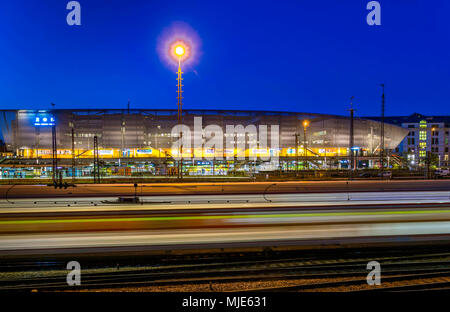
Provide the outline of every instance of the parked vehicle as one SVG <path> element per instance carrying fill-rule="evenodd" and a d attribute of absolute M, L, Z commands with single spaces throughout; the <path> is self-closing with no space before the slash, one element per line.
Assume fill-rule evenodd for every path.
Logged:
<path fill-rule="evenodd" d="M 392 172 L 390 171 L 383 171 L 382 173 L 378 173 L 378 175 L 376 176 L 380 177 L 387 178 L 391 179 L 392 177 Z"/>
<path fill-rule="evenodd" d="M 437 169 L 435 172 L 435 176 L 439 178 L 441 177 L 445 177 L 450 176 L 450 169 Z"/>
<path fill-rule="evenodd" d="M 392 172 L 390 171 L 383 171 L 382 176 L 380 172 L 364 172 L 359 174 L 359 177 L 362 178 L 372 178 L 381 177 L 381 176 L 385 178 L 392 178 Z"/>

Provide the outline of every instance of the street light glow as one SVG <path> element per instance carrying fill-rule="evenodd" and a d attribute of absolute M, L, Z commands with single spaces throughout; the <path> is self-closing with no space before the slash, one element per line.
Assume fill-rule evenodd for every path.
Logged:
<path fill-rule="evenodd" d="M 305 127 L 308 127 L 309 123 L 306 119 L 303 123 L 304 128 Z"/>
<path fill-rule="evenodd" d="M 176 46 L 175 50 L 175 54 L 179 56 L 180 57 L 184 55 L 185 51 L 184 47 L 180 46 L 182 45 L 177 45 L 179 46 Z"/>
<path fill-rule="evenodd" d="M 168 51 L 173 61 L 177 62 L 178 63 L 185 63 L 185 61 L 191 58 L 192 50 L 191 52 L 191 47 L 188 43 L 183 41 L 184 40 L 175 40 L 175 41 L 171 43 L 169 51 Z"/>
<path fill-rule="evenodd" d="M 201 53 L 201 40 L 195 30 L 185 23 L 181 22 L 176 22 L 164 29 L 158 37 L 157 42 L 157 51 L 161 61 L 171 69 L 177 68 L 181 64 L 184 70 L 188 71 L 198 64 Z"/>

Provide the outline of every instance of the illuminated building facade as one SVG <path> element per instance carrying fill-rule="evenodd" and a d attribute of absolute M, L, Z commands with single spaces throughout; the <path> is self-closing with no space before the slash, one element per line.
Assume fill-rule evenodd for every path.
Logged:
<path fill-rule="evenodd" d="M 426 165 L 427 160 L 432 166 L 448 168 L 450 165 L 449 157 L 450 141 L 450 116 L 426 116 L 416 113 L 409 116 L 386 117 L 385 120 L 387 123 L 402 127 L 408 130 L 408 134 L 398 147 L 398 151 L 402 153 L 407 157 L 409 166 L 413 168 Z M 379 119 L 370 117 L 370 119 L 377 120 Z"/>
<path fill-rule="evenodd" d="M 64 176 L 70 176 L 72 160 L 76 162 L 75 176 L 88 176 L 91 170 L 94 153 L 94 136 L 98 139 L 98 152 L 104 176 L 143 174 L 160 175 L 171 175 L 176 168 L 172 152 L 173 142 L 179 138 L 172 136 L 172 128 L 177 125 L 177 110 L 129 110 L 125 109 L 107 110 L 78 110 L 0 110 L 1 139 L 5 142 L 7 154 L 3 156 L 0 164 L 3 168 L 24 166 L 33 167 L 36 175 L 43 176 L 43 172 L 48 172 L 52 159 L 52 128 L 55 127 L 58 164 L 64 172 Z M 252 172 L 305 169 L 305 163 L 311 169 L 323 169 L 344 168 L 348 167 L 349 147 L 350 121 L 347 117 L 319 114 L 260 111 L 183 110 L 183 124 L 193 128 L 195 117 L 202 117 L 203 127 L 210 125 L 218 125 L 224 129 L 229 125 L 256 125 L 277 125 L 279 129 L 279 143 L 276 151 L 267 151 L 276 154 L 278 162 L 257 160 L 253 161 L 227 158 L 211 161 L 202 158 L 190 159 L 184 155 L 183 170 L 188 175 L 226 175 L 233 171 Z M 359 161 L 365 161 L 365 167 L 375 167 L 375 157 L 380 147 L 380 122 L 363 119 L 354 119 L 354 148 L 358 151 Z M 385 141 L 386 149 L 394 150 L 407 134 L 408 130 L 392 125 L 385 125 Z M 249 134 L 242 137 L 235 137 L 235 141 L 244 140 L 248 143 L 259 138 Z M 225 148 L 213 153 L 225 155 Z M 202 150 L 199 156 L 204 156 L 208 151 Z M 303 122 L 308 120 L 306 130 Z M 184 151 L 192 154 L 196 151 Z"/>

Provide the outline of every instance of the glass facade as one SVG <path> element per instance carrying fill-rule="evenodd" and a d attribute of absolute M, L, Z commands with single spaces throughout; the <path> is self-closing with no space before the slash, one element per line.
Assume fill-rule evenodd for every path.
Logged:
<path fill-rule="evenodd" d="M 172 175 L 177 169 L 175 157 L 178 151 L 173 149 L 174 142 L 178 141 L 178 134 L 174 135 L 172 130 L 178 123 L 177 110 L 123 110 L 16 110 L 0 111 L 1 134 L 6 145 L 8 153 L 1 164 L 4 174 L 10 176 L 12 166 L 17 168 L 18 164 L 27 165 L 29 169 L 14 171 L 26 176 L 40 176 L 49 174 L 53 157 L 52 128 L 55 127 L 57 159 L 65 176 L 72 176 L 71 163 L 76 161 L 76 176 L 87 176 L 91 174 L 94 155 L 94 136 L 98 141 L 98 155 L 101 162 L 101 170 L 104 176 Z M 201 117 L 201 134 L 192 130 L 192 141 L 199 138 L 205 142 L 205 129 L 210 126 L 217 126 L 225 131 L 228 126 L 255 127 L 260 130 L 262 126 L 279 128 L 278 146 L 274 148 L 269 147 L 255 149 L 252 144 L 259 143 L 261 136 L 250 133 L 238 134 L 227 138 L 228 133 L 223 133 L 223 148 L 212 148 L 204 145 L 199 148 L 191 146 L 182 149 L 183 163 L 183 171 L 189 175 L 226 175 L 230 172 L 249 172 L 272 171 L 281 169 L 292 170 L 305 169 L 307 163 L 309 168 L 340 168 L 349 156 L 350 128 L 350 121 L 347 117 L 319 114 L 257 111 L 183 110 L 182 123 L 191 129 L 195 129 L 195 119 Z M 380 123 L 372 120 L 354 119 L 354 146 L 358 148 L 358 156 L 369 157 L 378 153 L 380 146 Z M 409 132 L 404 129 L 391 125 L 385 125 L 385 149 L 394 149 Z M 246 161 L 241 161 L 232 155 L 237 155 L 237 148 L 227 148 L 227 139 L 236 145 L 242 144 Z M 248 161 L 257 155 L 277 156 L 280 162 L 264 161 L 258 158 L 254 161 Z M 302 123 L 308 121 L 306 129 Z"/>

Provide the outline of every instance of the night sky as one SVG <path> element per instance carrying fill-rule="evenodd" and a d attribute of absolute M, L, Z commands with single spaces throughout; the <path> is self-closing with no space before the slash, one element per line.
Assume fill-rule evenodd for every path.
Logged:
<path fill-rule="evenodd" d="M 125 108 L 130 98 L 132 108 L 176 108 L 176 71 L 162 62 L 157 52 L 157 41 L 162 32 L 176 22 L 184 22 L 194 29 L 201 39 L 201 48 L 197 52 L 197 64 L 185 70 L 185 109 L 226 109 L 267 110 L 346 114 L 350 97 L 354 96 L 358 116 L 380 115 L 381 82 L 386 84 L 386 115 L 408 115 L 416 112 L 428 115 L 450 115 L 450 1 L 402 0 L 381 1 L 381 26 L 368 26 L 366 22 L 366 1 L 323 0 L 319 1 L 194 1 L 80 0 L 82 26 L 68 26 L 66 22 L 66 0 L 2 1 L 0 8 L 0 100 L 2 110 L 26 108 L 48 109 L 53 101 L 57 108 Z"/>

